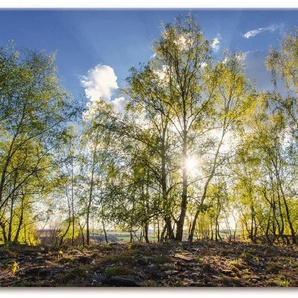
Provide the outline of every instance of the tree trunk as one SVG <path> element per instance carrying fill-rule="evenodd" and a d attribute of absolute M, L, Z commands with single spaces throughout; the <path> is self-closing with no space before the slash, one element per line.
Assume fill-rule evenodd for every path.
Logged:
<path fill-rule="evenodd" d="M 160 232 L 160 223 L 158 218 L 157 221 L 157 238 L 159 243 L 161 241 Z"/>
<path fill-rule="evenodd" d="M 105 226 L 104 219 L 102 219 L 102 225 L 105 239 L 106 243 L 110 242 L 108 241 L 108 237 L 107 232 Z"/>
<path fill-rule="evenodd" d="M 17 230 L 14 238 L 13 243 L 17 243 L 18 241 L 19 236 L 23 222 L 24 214 L 24 197 L 22 200 L 22 205 L 20 217 Z"/>
<path fill-rule="evenodd" d="M 149 240 L 149 225 L 147 221 L 144 225 L 143 230 L 143 235 L 146 243 L 147 243 L 151 242 Z"/>
<path fill-rule="evenodd" d="M 175 239 L 174 232 L 170 218 L 166 217 L 165 220 L 165 227 L 167 231 L 168 238 L 171 240 L 174 240 Z"/>
<path fill-rule="evenodd" d="M 160 235 L 160 241 L 162 242 L 166 240 L 167 236 L 167 229 L 166 225 L 165 225 L 162 230 L 161 234 Z"/>
<path fill-rule="evenodd" d="M 90 243 L 90 215 L 92 200 L 93 196 L 94 182 L 95 162 L 96 154 L 94 149 L 92 163 L 91 175 L 90 186 L 88 201 L 87 203 L 86 226 L 86 243 L 89 247 Z"/>
<path fill-rule="evenodd" d="M 2 228 L 3 242 L 6 244 L 8 241 L 6 231 L 6 227 L 5 222 L 4 224 L 1 220 L 0 224 L 1 230 Z"/>
<path fill-rule="evenodd" d="M 14 211 L 14 197 L 13 195 L 11 199 L 10 210 L 10 215 L 8 227 L 7 240 L 10 244 L 12 241 L 12 233 L 13 225 L 14 213 L 13 215 Z"/>
<path fill-rule="evenodd" d="M 68 232 L 70 228 L 71 224 L 71 220 L 69 217 L 68 225 L 65 232 L 61 237 L 60 241 L 59 246 L 62 246 L 64 239 Z"/>
<path fill-rule="evenodd" d="M 182 241 L 183 237 L 183 231 L 186 214 L 188 197 L 188 175 L 186 166 L 187 154 L 187 133 L 185 129 L 184 131 L 183 136 L 183 161 L 182 182 L 182 192 L 181 201 L 180 214 L 179 218 L 177 222 L 176 239 L 178 241 Z"/>
<path fill-rule="evenodd" d="M 188 238 L 189 238 L 189 241 L 193 242 L 193 237 L 196 225 L 196 222 L 200 212 L 200 208 L 203 204 L 205 200 L 207 194 L 207 190 L 211 181 L 213 178 L 214 177 L 217 165 L 218 158 L 220 151 L 221 146 L 222 146 L 226 130 L 225 125 L 222 131 L 221 138 L 218 144 L 214 159 L 213 161 L 212 168 L 210 175 L 207 180 L 204 187 L 203 194 L 202 193 L 200 204 L 196 212 L 192 225 L 191 231 Z"/>
<path fill-rule="evenodd" d="M 281 190 L 282 196 L 286 211 L 286 217 L 290 228 L 292 241 L 293 244 L 297 244 L 296 239 L 295 231 L 290 217 L 290 213 L 289 209 L 285 196 L 282 186 L 280 184 L 280 188 Z"/>
<path fill-rule="evenodd" d="M 168 238 L 172 240 L 175 239 L 174 231 L 173 230 L 171 220 L 171 209 L 170 204 L 168 201 L 167 177 L 166 166 L 166 151 L 165 140 L 166 136 L 167 126 L 163 129 L 162 139 L 161 150 L 161 183 L 162 193 L 163 209 L 165 213 L 164 219 L 166 226 Z"/>
<path fill-rule="evenodd" d="M 79 221 L 80 234 L 81 232 L 82 245 L 84 248 L 85 244 L 85 239 L 84 230 Z"/>

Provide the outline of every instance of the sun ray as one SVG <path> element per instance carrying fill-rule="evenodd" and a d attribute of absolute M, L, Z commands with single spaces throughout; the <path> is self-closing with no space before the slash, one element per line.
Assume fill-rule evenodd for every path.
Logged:
<path fill-rule="evenodd" d="M 186 169 L 189 174 L 193 174 L 197 171 L 198 165 L 198 159 L 194 156 L 188 156 L 185 161 L 185 165 Z"/>

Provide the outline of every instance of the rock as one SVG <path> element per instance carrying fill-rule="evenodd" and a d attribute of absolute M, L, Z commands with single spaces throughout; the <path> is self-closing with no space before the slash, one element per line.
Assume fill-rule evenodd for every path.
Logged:
<path fill-rule="evenodd" d="M 194 260 L 192 257 L 189 257 L 182 254 L 175 254 L 174 257 L 177 258 L 181 259 L 185 261 L 189 261 L 187 262 Z"/>
<path fill-rule="evenodd" d="M 34 268 L 30 268 L 25 271 L 26 273 L 26 275 L 39 275 L 40 272 L 42 268 L 36 267 Z"/>
<path fill-rule="evenodd" d="M 90 275 L 89 279 L 92 283 L 92 285 L 94 285 L 102 283 L 107 283 L 108 281 L 108 279 L 102 274 L 96 274 L 91 276 Z"/>
<path fill-rule="evenodd" d="M 50 268 L 46 270 L 50 270 L 49 274 L 48 275 L 49 279 L 50 278 L 56 277 L 58 274 L 65 272 L 64 268 Z"/>
<path fill-rule="evenodd" d="M 112 276 L 109 280 L 104 282 L 106 283 L 107 282 L 111 285 L 122 287 L 138 287 L 142 286 L 132 277 L 128 276 Z"/>
<path fill-rule="evenodd" d="M 164 272 L 165 274 L 169 275 L 173 275 L 179 273 L 179 271 L 175 270 L 168 270 Z"/>
<path fill-rule="evenodd" d="M 91 263 L 93 259 L 91 257 L 83 256 L 79 256 L 78 258 L 78 262 L 82 263 L 83 264 L 87 264 Z"/>
<path fill-rule="evenodd" d="M 182 244 L 181 242 L 183 249 L 189 249 L 191 247 L 192 243 L 188 241 L 182 241 Z"/>
<path fill-rule="evenodd" d="M 143 265 L 148 265 L 149 263 L 149 258 L 148 257 L 140 256 L 137 260 L 138 264 Z"/>
<path fill-rule="evenodd" d="M 196 280 L 200 278 L 201 276 L 201 274 L 196 272 L 194 272 L 188 275 L 193 279 L 197 279 Z"/>

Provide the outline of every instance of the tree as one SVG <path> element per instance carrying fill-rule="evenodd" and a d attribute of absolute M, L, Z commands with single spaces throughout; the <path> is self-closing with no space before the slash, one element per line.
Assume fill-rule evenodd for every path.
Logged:
<path fill-rule="evenodd" d="M 91 123 L 91 125 L 85 124 L 85 131 L 81 139 L 84 143 L 82 146 L 84 154 L 81 154 L 81 163 L 82 173 L 84 177 L 81 177 L 81 188 L 85 190 L 81 194 L 81 200 L 83 204 L 83 208 L 84 212 L 82 212 L 86 217 L 86 244 L 90 246 L 90 219 L 92 215 L 92 209 L 97 199 L 98 208 L 101 209 L 102 208 L 101 203 L 102 198 L 101 194 L 103 171 L 103 167 L 105 155 L 104 144 L 103 140 L 104 133 L 100 126 L 96 126 Z M 98 212 L 98 214 L 102 214 L 102 212 Z"/>
<path fill-rule="evenodd" d="M 188 206 L 191 202 L 196 210 L 193 219 L 189 237 L 192 241 L 197 218 L 204 203 L 208 187 L 218 168 L 226 157 L 221 152 L 226 136 L 237 126 L 237 122 L 248 106 L 248 102 L 254 100 L 248 80 L 244 77 L 244 70 L 241 53 L 234 54 L 227 52 L 223 61 L 213 65 L 211 48 L 193 17 L 190 15 L 186 18 L 177 18 L 174 24 L 163 25 L 162 38 L 154 42 L 155 57 L 139 70 L 133 68 L 131 75 L 128 80 L 129 86 L 127 93 L 130 97 L 129 108 L 133 107 L 134 111 L 144 115 L 144 119 L 141 123 L 144 127 L 139 127 L 139 131 L 144 131 L 145 127 L 150 131 L 150 138 L 141 140 L 146 143 L 147 149 L 153 148 L 157 154 L 155 159 L 159 168 L 157 180 L 161 187 L 161 195 L 163 204 L 164 219 L 168 233 L 172 239 L 182 240 L 185 220 Z M 187 165 L 193 157 L 202 160 L 203 155 L 208 156 L 208 169 L 204 175 L 208 178 L 200 188 L 194 186 L 204 178 L 196 176 L 194 180 Z M 176 236 L 172 226 L 172 219 L 176 226 Z M 182 191 L 178 201 L 176 191 Z M 181 179 L 177 184 L 175 176 Z"/>
<path fill-rule="evenodd" d="M 167 86 L 168 90 L 168 96 L 165 100 L 171 111 L 169 119 L 175 128 L 179 138 L 178 141 L 181 148 L 180 158 L 182 166 L 182 189 L 179 214 L 177 222 L 176 239 L 181 241 L 183 236 L 183 231 L 188 202 L 189 175 L 186 165 L 188 159 L 192 141 L 201 131 L 206 124 L 206 118 L 212 104 L 212 100 L 213 96 L 206 96 L 206 91 L 205 86 L 208 80 L 205 74 L 205 65 L 209 63 L 211 58 L 211 52 L 209 44 L 204 38 L 200 29 L 193 17 L 189 15 L 184 21 L 182 18 L 176 18 L 174 25 L 164 25 L 161 39 L 157 41 L 155 45 L 156 59 L 161 60 L 164 65 L 165 74 L 168 78 Z"/>
<path fill-rule="evenodd" d="M 175 189 L 175 180 L 172 184 L 170 178 L 177 169 L 173 156 L 174 145 L 170 119 L 170 109 L 166 102 L 168 91 L 166 84 L 161 81 L 160 74 L 161 65 L 159 65 L 159 61 L 151 61 L 139 70 L 132 68 L 130 77 L 126 80 L 129 82 L 129 88 L 125 91 L 130 97 L 130 101 L 127 107 L 127 112 L 136 116 L 129 118 L 133 120 L 132 125 L 137 128 L 131 141 L 139 143 L 138 148 L 144 148 L 137 153 L 134 157 L 142 160 L 141 163 L 152 178 L 151 185 L 156 184 L 155 190 L 161 197 L 160 208 L 160 212 L 165 223 L 164 233 L 166 233 L 169 239 L 174 239 L 174 234 L 172 222 L 174 201 L 171 195 Z"/>
<path fill-rule="evenodd" d="M 230 52 L 226 52 L 225 58 L 216 64 L 214 68 L 208 68 L 209 83 L 207 87 L 208 97 L 212 98 L 213 110 L 210 117 L 211 127 L 210 133 L 216 137 L 211 137 L 213 150 L 209 150 L 208 165 L 206 175 L 207 179 L 203 183 L 202 193 L 199 197 L 191 229 L 188 240 L 192 241 L 197 218 L 203 206 L 208 190 L 210 184 L 216 174 L 226 176 L 227 172 L 224 168 L 230 156 L 232 156 L 234 151 L 233 144 L 236 142 L 231 140 L 231 135 L 236 139 L 236 132 L 239 127 L 240 120 L 245 114 L 249 108 L 254 103 L 256 96 L 249 81 L 244 74 L 244 67 L 242 59 L 242 53 L 238 53 L 234 54 Z M 229 143 L 228 149 L 224 148 L 228 141 Z M 208 138 L 208 134 L 205 136 Z"/>
<path fill-rule="evenodd" d="M 241 210 L 246 228 L 249 234 L 249 238 L 254 242 L 258 241 L 256 237 L 265 235 L 268 242 L 271 242 L 278 238 L 287 241 L 287 236 L 289 233 L 293 243 L 296 243 L 296 231 L 293 213 L 291 211 L 288 204 L 294 200 L 296 191 L 294 186 L 296 161 L 293 155 L 296 151 L 292 147 L 291 142 L 288 142 L 289 136 L 286 126 L 287 122 L 282 114 L 277 110 L 272 110 L 272 106 L 268 104 L 268 96 L 265 94 L 260 100 L 253 114 L 248 117 L 245 126 L 245 134 L 242 135 L 242 140 L 237 152 L 236 158 L 238 165 L 234 167 L 237 178 L 237 191 L 240 196 L 242 206 Z M 246 208 L 247 212 L 242 212 Z"/>
<path fill-rule="evenodd" d="M 0 169 L 0 224 L 3 230 L 11 230 L 7 225 L 7 215 L 14 216 L 13 209 L 17 200 L 29 196 L 23 192 L 32 189 L 36 192 L 43 189 L 47 181 L 51 179 L 50 170 L 56 171 L 53 152 L 59 142 L 60 137 L 64 130 L 66 122 L 70 120 L 75 114 L 72 104 L 71 96 L 66 92 L 58 80 L 57 70 L 54 64 L 54 55 L 48 55 L 44 52 L 25 51 L 17 52 L 12 44 L 6 49 L 0 48 L 0 133 L 1 154 Z M 7 242 L 12 241 L 8 237 Z"/>
<path fill-rule="evenodd" d="M 57 184 L 56 195 L 59 199 L 58 204 L 63 214 L 63 222 L 61 225 L 63 228 L 60 234 L 60 245 L 62 245 L 66 237 L 71 238 L 71 244 L 74 245 L 77 232 L 79 217 L 78 195 L 79 189 L 79 165 L 78 161 L 81 147 L 79 141 L 80 135 L 74 125 L 73 125 L 63 132 L 62 145 L 59 150 L 60 162 L 60 166 L 59 170 L 60 174 L 60 183 Z"/>

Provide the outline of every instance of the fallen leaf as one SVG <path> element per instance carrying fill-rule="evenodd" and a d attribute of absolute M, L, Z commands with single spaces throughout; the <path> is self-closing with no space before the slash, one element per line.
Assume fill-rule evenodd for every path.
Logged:
<path fill-rule="evenodd" d="M 182 254 L 175 254 L 174 257 L 177 258 L 187 261 L 190 261 L 195 260 L 191 257 L 189 257 Z"/>

